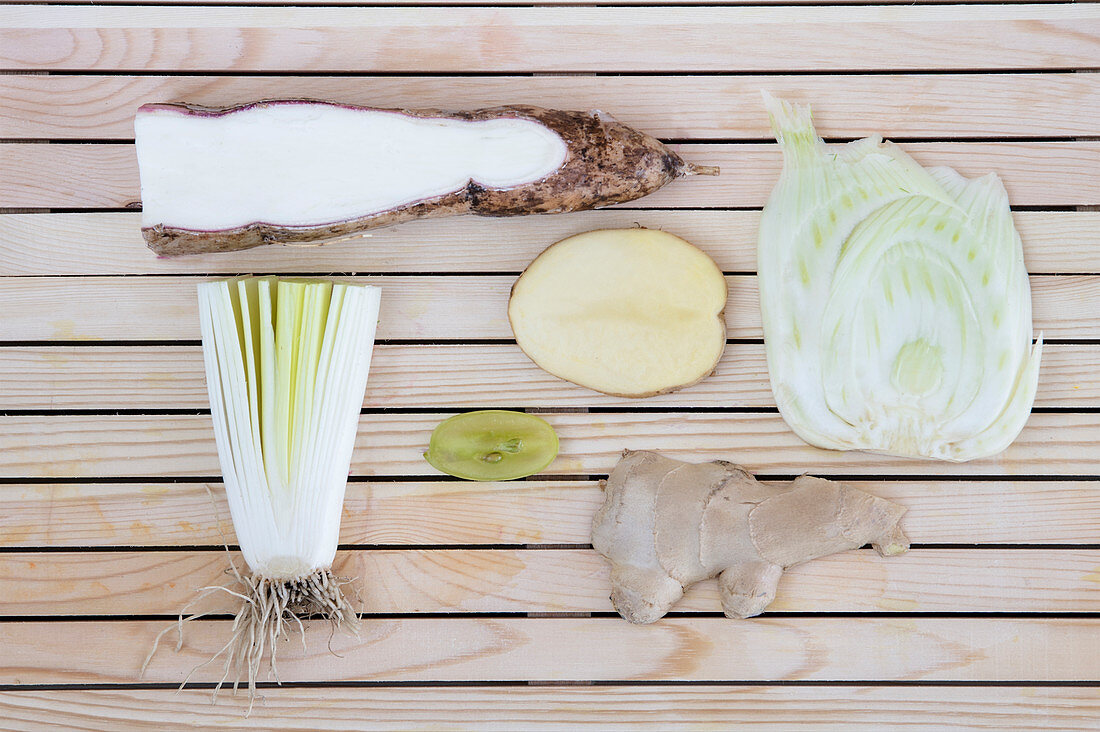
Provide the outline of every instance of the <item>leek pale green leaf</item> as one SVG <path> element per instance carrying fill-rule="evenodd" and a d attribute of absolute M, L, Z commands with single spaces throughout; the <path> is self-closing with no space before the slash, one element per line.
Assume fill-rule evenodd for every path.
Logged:
<path fill-rule="evenodd" d="M 995 174 L 969 181 L 947 168 L 924 169 L 898 147 L 874 137 L 831 148 L 817 136 L 809 111 L 765 96 L 785 165 L 763 214 L 758 245 L 760 295 L 769 372 L 774 395 L 785 421 L 807 442 L 824 448 L 869 450 L 904 456 L 963 461 L 999 453 L 1013 441 L 1028 418 L 1036 389 L 1042 341 L 1032 345 L 1031 301 L 1021 242 L 1014 227 L 1005 190 Z"/>

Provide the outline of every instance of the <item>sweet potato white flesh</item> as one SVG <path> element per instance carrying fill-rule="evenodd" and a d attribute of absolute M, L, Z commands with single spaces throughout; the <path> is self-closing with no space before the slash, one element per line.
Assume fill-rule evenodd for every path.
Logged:
<path fill-rule="evenodd" d="M 216 109 L 180 104 L 148 104 L 139 108 L 135 129 L 146 216 L 141 232 L 150 249 L 160 256 L 234 251 L 265 245 L 331 241 L 422 218 L 469 214 L 496 217 L 580 211 L 635 200 L 683 176 L 718 175 L 718 168 L 687 162 L 661 142 L 598 111 L 581 112 L 512 105 L 466 111 L 382 109 L 294 99 L 267 101 Z"/>
<path fill-rule="evenodd" d="M 141 178 L 144 225 L 208 231 L 233 229 L 257 223 L 289 227 L 315 226 L 364 217 L 463 189 L 472 181 L 488 188 L 510 188 L 539 180 L 555 172 L 566 159 L 567 147 L 559 135 L 533 120 L 506 117 L 478 120 L 410 116 L 391 111 L 343 107 L 338 105 L 300 102 L 252 106 L 226 114 L 208 114 L 169 107 L 156 107 L 141 112 L 134 121 Z"/>
<path fill-rule="evenodd" d="M 641 397 L 671 391 L 694 383 L 712 372 L 725 347 L 724 309 L 728 291 L 722 272 L 708 256 L 684 240 L 664 232 L 644 229 L 594 231 L 564 239 L 543 252 L 516 281 L 509 306 L 509 318 L 518 344 L 536 364 L 552 374 L 594 390 L 618 396 Z"/>

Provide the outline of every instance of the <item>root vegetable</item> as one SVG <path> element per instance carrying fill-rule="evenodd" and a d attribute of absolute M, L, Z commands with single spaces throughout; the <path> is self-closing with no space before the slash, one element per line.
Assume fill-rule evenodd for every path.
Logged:
<path fill-rule="evenodd" d="M 690 585 L 717 575 L 722 606 L 726 616 L 744 618 L 760 614 L 773 601 L 781 574 L 789 566 L 870 543 L 884 557 L 907 551 L 908 541 L 898 524 L 906 508 L 839 483 L 803 475 L 784 488 L 763 485 L 741 467 L 723 461 L 695 464 L 680 462 L 649 451 L 627 451 L 607 480 L 605 501 L 593 519 L 592 546 L 611 563 L 612 602 L 616 610 L 631 623 L 651 623 L 664 616 Z"/>
<path fill-rule="evenodd" d="M 615 396 L 644 397 L 676 390 L 692 384 L 712 373 L 725 347 L 724 312 L 728 289 L 721 270 L 706 254 L 682 239 L 664 232 L 638 228 L 594 231 L 563 239 L 538 256 L 515 283 L 509 305 L 509 319 L 519 346 L 537 365 L 554 375 L 583 386 Z"/>
<path fill-rule="evenodd" d="M 150 248 L 162 255 L 238 250 L 268 243 L 304 242 L 336 238 L 413 219 L 466 213 L 500 216 L 584 210 L 639 198 L 684 175 L 717 174 L 717 168 L 690 165 L 654 138 L 622 124 L 600 112 L 567 112 L 527 106 L 510 106 L 467 112 L 393 110 L 284 99 L 222 109 L 166 104 L 143 105 L 134 123 L 142 189 L 143 233 Z"/>

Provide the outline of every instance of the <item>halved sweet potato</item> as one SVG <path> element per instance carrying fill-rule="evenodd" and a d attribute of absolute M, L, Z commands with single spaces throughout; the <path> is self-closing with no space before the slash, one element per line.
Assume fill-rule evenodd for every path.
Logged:
<path fill-rule="evenodd" d="M 601 112 L 566 112 L 527 106 L 500 107 L 469 112 L 393 110 L 294 100 L 263 102 L 225 109 L 163 104 L 144 105 L 136 115 L 135 130 L 142 189 L 143 234 L 151 249 L 162 255 L 238 250 L 263 244 L 325 240 L 419 218 L 468 213 L 497 216 L 576 211 L 632 200 L 651 193 L 679 176 L 718 173 L 717 168 L 690 165 L 654 138 L 619 123 Z"/>

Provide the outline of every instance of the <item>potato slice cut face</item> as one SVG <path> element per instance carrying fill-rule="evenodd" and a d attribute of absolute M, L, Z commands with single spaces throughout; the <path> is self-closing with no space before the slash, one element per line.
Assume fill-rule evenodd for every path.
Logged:
<path fill-rule="evenodd" d="M 724 312 L 728 288 L 721 270 L 706 254 L 683 239 L 661 231 L 639 228 L 593 231 L 570 237 L 553 245 L 536 258 L 513 286 L 508 316 L 519 347 L 539 366 L 555 376 L 604 393 L 626 397 L 644 397 L 672 391 L 695 383 L 713 371 L 725 347 Z"/>

